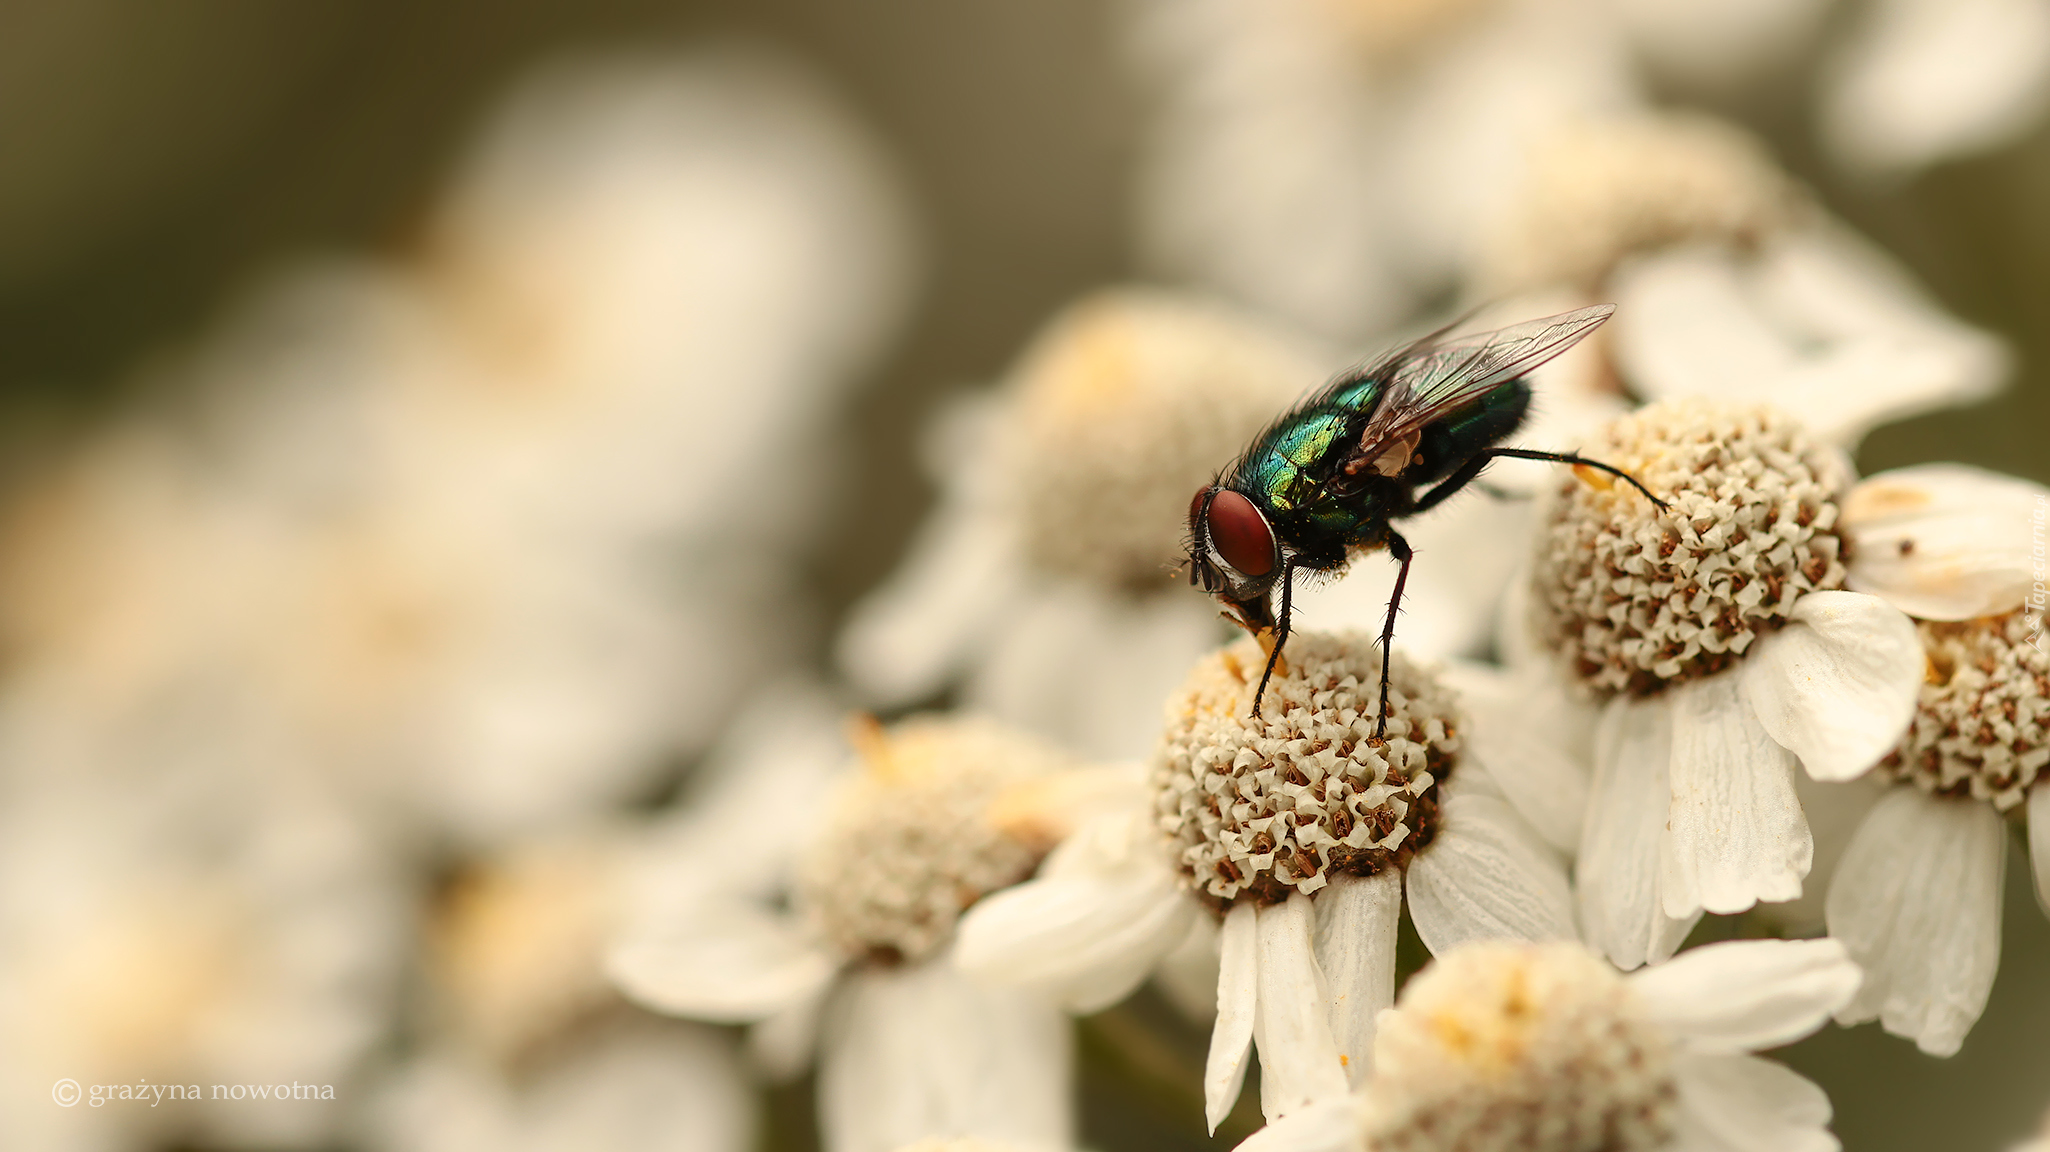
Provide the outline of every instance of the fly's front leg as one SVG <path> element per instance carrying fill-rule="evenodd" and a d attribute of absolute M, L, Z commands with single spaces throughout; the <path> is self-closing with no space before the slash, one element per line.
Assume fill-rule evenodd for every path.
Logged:
<path fill-rule="evenodd" d="M 1398 532 L 1390 528 L 1386 533 L 1385 546 L 1400 565 L 1381 635 L 1381 652 L 1382 662 L 1378 716 L 1374 739 L 1383 739 L 1389 711 L 1390 669 L 1392 661 L 1392 642 L 1396 620 L 1413 556 L 1413 549 Z"/>
<path fill-rule="evenodd" d="M 1291 594 L 1294 565 L 1293 557 L 1284 560 L 1280 576 L 1281 602 L 1278 622 L 1274 631 L 1274 641 L 1255 695 L 1251 716 L 1255 718 L 1259 717 L 1262 698 L 1274 672 L 1289 634 L 1291 621 Z"/>

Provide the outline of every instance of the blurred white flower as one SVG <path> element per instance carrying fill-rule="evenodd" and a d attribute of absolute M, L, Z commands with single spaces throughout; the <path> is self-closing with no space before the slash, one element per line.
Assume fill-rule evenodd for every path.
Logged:
<path fill-rule="evenodd" d="M 23 651 L 0 688 L 10 771 L 45 772 L 51 747 L 91 771 L 138 771 L 115 761 L 152 753 L 114 738 L 143 718 L 172 710 L 231 744 L 238 725 L 281 743 L 283 768 L 324 774 L 434 834 L 487 843 L 618 803 L 649 788 L 668 759 L 703 746 L 747 682 L 788 661 L 811 621 L 789 574 L 792 554 L 829 508 L 832 421 L 839 398 L 899 320 L 908 286 L 907 227 L 895 187 L 871 142 L 798 67 L 759 52 L 733 49 L 589 59 L 544 73 L 516 95 L 466 167 L 417 260 L 380 267 L 317 266 L 265 290 L 181 368 L 205 398 L 199 414 L 138 413 L 98 439 L 18 506 L 6 551 L 6 625 Z"/>
<path fill-rule="evenodd" d="M 1597 5 L 1523 0 L 1427 0 L 1398 4 L 1318 0 L 1143 1 L 1134 5 L 1130 40 L 1159 105 L 1141 152 L 1137 224 L 1143 257 L 1159 272 L 1203 284 L 1330 337 L 1355 340 L 1405 318 L 1423 300 L 1444 290 L 1469 262 L 1476 239 L 1513 200 L 1528 143 L 1554 126 L 1640 103 L 1624 48 Z"/>
<path fill-rule="evenodd" d="M 972 973 L 1046 992 L 1079 1013 L 1098 1010 L 1125 997 L 1185 940 L 1200 915 L 1221 916 L 1217 1006 L 1205 1078 L 1206 1113 L 1212 1132 L 1234 1106 L 1254 1047 L 1260 1051 L 1262 1110 L 1271 1120 L 1346 1091 L 1368 1074 L 1376 1012 L 1393 1001 L 1396 929 L 1405 894 L 1420 937 L 1435 952 L 1478 937 L 1571 938 L 1574 930 L 1564 867 L 1469 758 L 1445 691 L 1401 659 L 1394 666 L 1386 742 L 1374 738 L 1380 666 L 1365 635 L 1294 637 L 1262 700 L 1263 717 L 1248 717 L 1266 658 L 1251 638 L 1202 660 L 1169 706 L 1168 731 L 1155 766 L 1152 808 L 1108 813 L 1060 846 L 1034 880 L 985 899 L 965 916 L 955 960 Z"/>
<path fill-rule="evenodd" d="M 1328 367 L 1306 343 L 1209 302 L 1157 291 L 1125 290 L 1088 298 L 1056 317 L 1023 355 L 1001 393 L 955 411 L 931 431 L 931 453 L 945 491 L 899 572 L 858 607 L 839 642 L 840 665 L 871 698 L 893 707 L 928 697 L 960 677 L 964 705 L 1101 757 L 1144 756 L 1156 733 L 1157 707 L 1196 656 L 1214 646 L 1225 631 L 1213 603 L 1177 579 L 1190 498 L 1264 426 L 1323 378 Z"/>
<path fill-rule="evenodd" d="M 1827 1126 L 1832 1110 L 1821 1090 L 1801 1076 L 1749 1053 L 1794 1041 L 1818 1028 L 1858 987 L 1859 972 L 1836 941 L 1734 941 L 1694 949 L 1658 967 L 1622 976 L 1577 943 L 1476 942 L 1442 955 L 1408 983 L 1397 1006 L 1383 1013 L 1374 1044 L 1374 1075 L 1353 1095 L 1325 1100 L 1264 1129 L 1240 1145 L 1244 1152 L 1562 1152 L 1593 1147 L 1635 1152 L 1685 1148 L 1757 1152 L 1807 1152 L 1838 1147 Z"/>
<path fill-rule="evenodd" d="M 1815 433 L 1851 447 L 1877 424 L 1988 397 L 2006 380 L 2010 361 L 2000 341 L 1943 313 L 1888 256 L 1818 210 L 1757 142 L 1733 127 L 1697 114 L 1641 112 L 1581 121 L 1535 138 L 1511 207 L 1500 214 L 1470 266 L 1470 289 L 1484 295 L 1557 284 L 1618 305 L 1607 343 L 1615 379 L 1646 401 L 1688 396 L 1769 401 L 1802 419 Z"/>
<path fill-rule="evenodd" d="M 709 1028 L 645 1019 L 614 1021 L 534 1058 L 512 1079 L 501 1067 L 460 1051 L 438 1050 L 411 1061 L 373 1103 L 362 1134 L 378 1147 L 398 1152 L 745 1152 L 754 1146 L 757 1102 L 747 1089 L 729 1040 Z"/>
<path fill-rule="evenodd" d="M 1530 621 L 1556 669 L 1585 692 L 1605 700 L 1595 738 L 1592 788 L 1575 871 L 1582 929 L 1591 942 L 1624 969 L 1665 958 L 1703 911 L 1727 913 L 1798 897 L 1811 864 L 1812 839 L 1793 785 L 1796 764 L 1817 780 L 1846 781 L 1867 772 L 1898 740 L 1912 714 L 1923 662 L 1910 620 L 1877 596 L 1847 590 L 1838 508 L 1852 478 L 1846 461 L 1772 409 L 1691 401 L 1654 404 L 1615 423 L 1586 451 L 1629 472 L 1670 505 L 1660 511 L 1625 484 L 1567 479 L 1540 536 Z"/>
<path fill-rule="evenodd" d="M 332 798 L 303 794 L 287 780 L 264 789 L 171 774 L 120 781 L 75 776 L 42 780 L 34 790 L 12 786 L 0 800 L 0 1118 L 11 1148 L 29 1152 L 160 1147 L 175 1142 L 224 1147 L 321 1147 L 336 1141 L 374 1046 L 385 1039 L 398 982 L 410 893 L 380 844 L 344 817 Z M 89 1096 L 106 1087 L 140 1091 L 144 1098 L 61 1109 L 52 1103 L 50 1085 L 68 1077 Z M 216 1100 L 215 1085 L 265 1088 L 265 1099 Z M 313 1086 L 312 1097 L 271 1096 L 279 1083 Z M 176 1086 L 183 1098 L 150 1096 Z"/>
<path fill-rule="evenodd" d="M 1850 171 L 1869 176 L 1897 176 L 1939 162 L 2007 146 L 2038 125 L 2050 103 L 2050 4 L 2040 0 L 1870 0 L 1859 10 L 1857 22 L 1824 63 L 1818 117 L 1823 140 L 1837 161 Z"/>
<path fill-rule="evenodd" d="M 2041 783 L 2050 755 L 2050 655 L 2046 655 L 2040 594 L 2032 601 L 2032 551 L 2050 514 L 2050 488 L 1957 465 L 1932 465 L 1879 474 L 1853 490 L 1844 503 L 1843 524 L 1859 558 L 1853 581 L 1914 614 L 1927 668 L 1913 721 L 1874 773 L 1894 782 L 1856 828 L 1830 880 L 1825 906 L 1828 927 L 1867 971 L 1867 985 L 1837 1015 L 1846 1024 L 1873 1019 L 1934 1055 L 1954 1055 L 1985 1006 L 2000 960 L 2002 886 L 2007 850 L 2006 816 L 2026 818 L 2038 894 L 2050 911 L 2050 788 Z"/>
<path fill-rule="evenodd" d="M 778 780 L 776 740 L 756 740 L 756 763 L 768 766 L 743 787 L 745 824 L 721 839 L 726 851 L 681 840 L 671 858 L 654 862 L 644 910 L 607 962 L 612 977 L 633 999 L 664 1012 L 711 1022 L 751 1024 L 756 1057 L 770 1072 L 794 1073 L 819 1049 L 820 1130 L 830 1152 L 887 1152 L 926 1137 L 976 1137 L 1032 1147 L 1066 1147 L 1070 1139 L 1069 1042 L 1065 1018 L 1051 1002 L 1031 992 L 979 987 L 950 963 L 956 917 L 977 900 L 1020 880 L 1121 775 L 1088 772 L 1026 738 L 980 721 L 927 719 L 859 730 L 863 766 L 835 782 L 824 805 L 776 806 L 789 781 L 820 791 L 806 751 L 789 763 L 795 781 Z M 789 909 L 777 909 L 775 877 L 792 864 Z"/>

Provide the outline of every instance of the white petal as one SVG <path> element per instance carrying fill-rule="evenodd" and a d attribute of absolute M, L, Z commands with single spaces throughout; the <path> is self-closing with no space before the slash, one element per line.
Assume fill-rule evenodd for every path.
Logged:
<path fill-rule="evenodd" d="M 1668 765 L 1671 754 L 1671 715 L 1667 700 L 1637 701 L 1620 696 L 1606 706 L 1596 732 L 1595 775 L 1575 873 L 1576 896 L 1584 937 L 1621 969 L 1633 969 L 1670 951 L 1673 922 L 1664 915 L 1659 896 L 1659 844 L 1669 808 Z"/>
<path fill-rule="evenodd" d="M 1843 164 L 1870 173 L 1900 172 L 1950 157 L 1992 149 L 2020 136 L 2037 120 L 2050 96 L 2050 10 L 2031 0 L 1883 0 L 1866 10 L 1826 69 L 1820 120 L 1825 139 Z"/>
<path fill-rule="evenodd" d="M 970 982 L 942 958 L 922 965 L 860 971 L 849 978 L 827 1026 L 819 1083 L 820 1128 L 827 1152 L 891 1152 L 929 1136 L 977 1137 L 1018 1146 L 1067 1147 L 1072 1139 L 1069 1032 L 1066 1017 L 1038 996 L 1012 989 L 993 989 Z"/>
<path fill-rule="evenodd" d="M 1797 600 L 1786 628 L 1761 640 L 1739 670 L 1744 698 L 1771 737 L 1799 757 L 1809 774 L 1819 780 L 1842 781 L 1861 775 L 1898 744 L 1913 716 L 1927 661 L 1911 620 L 1879 598 L 1855 592 L 1813 592 Z"/>
<path fill-rule="evenodd" d="M 1843 501 L 1839 523 L 1853 544 L 1847 583 L 1855 590 L 1881 596 L 1899 610 L 1920 619 L 1954 621 L 2004 613 L 2022 605 L 2034 577 L 2030 552 L 2032 516 L 2050 494 L 2042 485 L 1959 464 L 1931 464 L 1879 473 L 1858 484 Z"/>
<path fill-rule="evenodd" d="M 1236 1147 L 1235 1152 L 1366 1152 L 1358 1098 L 1348 1095 L 1324 1099 L 1293 1112 L 1280 1120 L 1267 1124 Z"/>
<path fill-rule="evenodd" d="M 1513 675 L 1483 666 L 1455 662 L 1445 670 L 1444 679 L 1457 691 L 1467 719 L 1466 738 L 1473 760 L 1492 778 L 1525 821 L 1553 847 L 1568 854 L 1576 848 L 1585 816 L 1589 783 L 1587 763 L 1591 755 L 1592 710 L 1570 699 L 1556 675 Z"/>
<path fill-rule="evenodd" d="M 2046 914 L 2050 916 L 2050 782 L 2040 781 L 2030 790 L 2027 807 L 2028 841 L 2037 899 Z"/>
<path fill-rule="evenodd" d="M 1445 799 L 1441 827 L 1431 844 L 1414 856 L 1406 876 L 1410 913 L 1423 942 L 1435 956 L 1472 939 L 1575 939 L 1572 894 L 1563 863 L 1516 814 L 1506 800 L 1453 785 Z"/>
<path fill-rule="evenodd" d="M 695 923 L 678 926 L 689 934 L 631 940 L 614 948 L 605 961 L 607 974 L 629 997 L 659 1011 L 719 1023 L 747 1023 L 771 1017 L 818 995 L 839 967 L 839 959 L 812 945 L 789 921 L 756 906 L 719 900 L 701 905 Z"/>
<path fill-rule="evenodd" d="M 2001 887 L 2006 852 L 2003 822 L 1989 805 L 1970 799 L 1937 799 L 1907 785 L 1897 786 L 1876 805 L 1846 851 L 1826 900 L 1828 927 L 1865 971 L 1864 987 L 1836 1017 L 1845 1024 L 1879 1018 L 1886 1031 L 1913 1039 L 1924 1051 L 1937 1055 L 1953 1055 L 1985 1006 L 1997 970 L 2000 949 Z"/>
<path fill-rule="evenodd" d="M 831 984 L 822 986 L 812 995 L 753 1025 L 748 1031 L 747 1046 L 751 1064 L 773 1081 L 786 1081 L 802 1073 L 810 1064 L 816 1048 L 822 1013 L 830 996 Z"/>
<path fill-rule="evenodd" d="M 1348 1085 L 1331 1030 L 1328 1009 L 1330 990 L 1316 959 L 1313 938 L 1315 918 L 1311 897 L 1294 892 L 1286 902 L 1260 909 L 1256 920 L 1258 1002 L 1255 1021 L 1255 1041 L 1261 1060 L 1262 1113 L 1271 1121 L 1318 1100 L 1347 1094 Z"/>
<path fill-rule="evenodd" d="M 1812 842 L 1793 787 L 1794 757 L 1765 733 L 1742 698 L 1739 677 L 1725 673 L 1690 682 L 1669 691 L 1673 716 L 1669 815 L 1660 846 L 1661 901 L 1666 914 L 1677 919 L 1701 910 L 1725 914 L 1746 910 L 1760 900 L 1783 901 L 1798 897 L 1812 858 Z"/>
<path fill-rule="evenodd" d="M 1654 1022 L 1678 1036 L 1693 1051 L 1731 1053 L 1753 1051 L 1792 1042 L 1820 1027 L 1855 994 L 1862 976 L 1839 940 L 1822 939 L 1803 941 L 1757 940 L 1728 941 L 1692 949 L 1665 963 L 1641 970 L 1627 978 Z"/>
<path fill-rule="evenodd" d="M 896 575 L 857 605 L 839 639 L 838 666 L 870 697 L 890 704 L 922 698 L 941 688 L 1002 616 L 1004 606 L 1020 596 L 1017 544 L 1005 520 L 990 509 L 986 500 L 965 492 L 947 499 L 919 534 Z"/>
<path fill-rule="evenodd" d="M 1258 994 L 1256 909 L 1251 901 L 1242 901 L 1226 914 L 1220 936 L 1220 958 L 1216 1015 L 1206 1061 L 1204 1088 L 1207 1130 L 1213 1136 L 1218 1125 L 1229 1115 L 1242 1090 L 1253 1040 Z"/>
<path fill-rule="evenodd" d="M 1833 1110 L 1821 1088 L 1784 1066 L 1752 1056 L 1682 1053 L 1675 1058 L 1675 1077 L 1679 1095 L 1677 1146 L 1690 1152 L 1833 1152 L 1841 1145 L 1827 1128 Z"/>
<path fill-rule="evenodd" d="M 1395 989 L 1395 952 L 1402 901 L 1402 878 L 1390 868 L 1370 877 L 1340 876 L 1315 895 L 1315 957 L 1329 989 L 1328 1015 L 1330 1028 L 1349 1087 L 1357 1088 L 1370 1072 L 1375 1022 L 1380 1011 L 1393 1006 Z"/>
<path fill-rule="evenodd" d="M 1141 983 L 1165 955 L 1184 939 L 1200 908 L 1174 885 L 1171 873 L 1165 879 L 1142 871 L 1137 876 L 1048 876 L 999 891 L 977 903 L 960 922 L 955 956 L 964 970 L 981 979 L 1035 989 L 1076 1013 L 1096 1012 L 1123 999 Z"/>
<path fill-rule="evenodd" d="M 1217 992 L 1220 969 L 1220 932 L 1216 919 L 1206 913 L 1199 913 L 1193 920 L 1190 930 L 1181 942 L 1163 958 L 1154 975 L 1156 986 L 1176 1008 L 1195 1024 L 1213 1025 L 1217 1009 Z"/>
<path fill-rule="evenodd" d="M 1810 872 L 1803 882 L 1802 895 L 1793 901 L 1761 904 L 1753 912 L 1773 935 L 1790 938 L 1825 936 L 1826 930 L 1824 907 L 1826 892 L 1846 848 L 1874 804 L 1891 790 L 1892 784 L 1874 772 L 1845 783 L 1820 783 L 1804 772 L 1796 772 L 1794 787 L 1815 844 Z"/>

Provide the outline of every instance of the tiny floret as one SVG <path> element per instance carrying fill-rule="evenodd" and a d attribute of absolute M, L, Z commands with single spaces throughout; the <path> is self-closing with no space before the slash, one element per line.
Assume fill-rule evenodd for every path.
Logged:
<path fill-rule="evenodd" d="M 1532 605 L 1536 631 L 1586 686 L 1599 693 L 1656 694 L 1672 684 L 1718 672 L 1734 663 L 1762 635 L 1783 626 L 1800 595 L 1844 587 L 1846 546 L 1837 530 L 1838 502 L 1852 481 L 1848 464 L 1783 414 L 1767 406 L 1733 406 L 1694 399 L 1656 403 L 1615 420 L 1583 450 L 1630 473 L 1670 506 L 1661 511 L 1627 485 L 1590 473 L 1565 477 L 1537 544 Z"/>
<path fill-rule="evenodd" d="M 1021 735 L 983 721 L 935 718 L 907 721 L 885 730 L 868 723 L 857 728 L 865 770 L 843 783 L 821 834 L 798 863 L 797 905 L 823 935 L 850 955 L 884 963 L 915 962 L 929 958 L 951 939 L 957 917 L 983 895 L 1028 878 L 1051 846 L 1017 822 L 1000 818 L 1006 797 L 1071 765 L 1063 756 Z"/>
<path fill-rule="evenodd" d="M 1275 904 L 1293 892 L 1314 893 L 1339 874 L 1368 875 L 1405 862 L 1433 835 L 1439 785 L 1453 768 L 1461 744 L 1451 693 L 1399 655 L 1392 665 L 1386 740 L 1374 739 L 1381 662 L 1372 638 L 1361 633 L 1305 633 L 1292 637 L 1256 717 L 1250 714 L 1266 655 L 1250 637 L 1204 658 L 1168 706 L 1168 726 L 1154 769 L 1158 813 L 1188 883 L 1200 898 L 1220 911 L 1242 897 Z"/>
<path fill-rule="evenodd" d="M 1915 716 L 1901 746 L 1881 761 L 1880 770 L 1939 796 L 1970 797 L 1990 803 L 2004 813 L 2020 805 L 2050 759 L 2050 655 L 2030 642 L 2032 620 L 2026 611 L 2019 609 L 2004 615 L 1960 622 L 1917 622 L 1929 663 Z"/>
<path fill-rule="evenodd" d="M 1571 1150 L 1649 1150 L 1664 1147 L 1674 1134 L 1677 1093 L 1669 1039 L 1648 1021 L 1634 991 L 1610 966 L 1577 944 L 1498 941 L 1465 946 L 1439 958 L 1406 985 L 1396 1008 L 1381 1015 L 1374 1050 L 1374 1080 L 1365 1111 L 1366 1146 L 1380 1152 L 1567 1152 Z"/>

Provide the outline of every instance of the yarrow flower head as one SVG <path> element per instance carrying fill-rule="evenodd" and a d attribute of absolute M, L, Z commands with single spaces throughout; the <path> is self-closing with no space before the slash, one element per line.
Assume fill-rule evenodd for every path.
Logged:
<path fill-rule="evenodd" d="M 1007 793 L 1055 770 L 1060 762 L 1048 751 L 994 726 L 953 720 L 909 720 L 887 735 L 870 720 L 856 723 L 867 771 L 844 780 L 823 828 L 798 863 L 795 901 L 820 936 L 851 956 L 885 964 L 925 961 L 949 942 L 959 913 L 984 895 L 1029 877 L 1050 846 L 1045 829 L 1020 820 L 1003 820 L 1000 805 Z"/>
<path fill-rule="evenodd" d="M 1657 968 L 1625 976 L 1577 943 L 1486 941 L 1451 950 L 1410 981 L 1395 1007 L 1383 1015 L 1374 1046 L 1374 1076 L 1353 1097 L 1323 1102 L 1264 1130 L 1240 1146 L 1246 1152 L 1309 1152 L 1310 1148 L 1373 1152 L 1649 1152 L 1674 1147 L 1739 1147 L 1767 1152 L 1828 1146 L 1829 1104 L 1812 1082 L 1748 1054 L 1810 1033 L 1856 990 L 1860 974 L 1836 941 L 1744 941 L 1701 947 Z"/>
<path fill-rule="evenodd" d="M 1657 403 L 1617 419 L 1586 450 L 1630 472 L 1669 504 L 1661 511 L 1619 484 L 1568 478 L 1538 539 L 1532 586 L 1532 629 L 1584 692 L 1605 700 L 1595 751 L 1596 774 L 1577 864 L 1582 924 L 1613 961 L 1626 968 L 1665 957 L 1703 910 L 1726 913 L 1798 897 L 1812 860 L 1812 838 L 1792 782 L 1796 761 L 1817 780 L 1847 780 L 1868 771 L 1896 743 L 1912 716 L 1923 660 L 1910 620 L 1879 597 L 1843 590 L 1849 575 L 1838 513 L 1853 476 L 1838 452 L 1812 440 L 1785 415 L 1767 408 L 1686 400 Z"/>
<path fill-rule="evenodd" d="M 1451 695 L 1432 675 L 1396 657 L 1386 738 L 1375 738 L 1381 664 L 1371 635 L 1306 633 L 1294 636 L 1254 718 L 1250 713 L 1267 655 L 1250 637 L 1198 661 L 1183 688 L 1169 699 L 1150 802 L 1085 827 L 1053 853 L 1037 878 L 984 900 L 964 918 L 956 961 L 982 976 L 1044 989 L 1078 1010 L 1097 1010 L 1125 996 L 1186 937 L 1205 912 L 1221 921 L 1216 1015 L 1205 1079 L 1206 1111 L 1213 1130 L 1237 1100 L 1253 1048 L 1260 1052 L 1262 1108 L 1270 1119 L 1346 1092 L 1369 1072 L 1376 1011 L 1393 1002 L 1395 934 L 1405 897 L 1420 938 L 1435 952 L 1475 938 L 1569 939 L 1575 930 L 1560 862 L 1465 749 Z"/>
<path fill-rule="evenodd" d="M 1843 541 L 1835 532 L 1839 500 L 1852 479 L 1840 453 L 1816 442 L 1784 415 L 1764 406 L 1729 407 L 1696 400 L 1650 406 L 1613 421 L 1584 451 L 1633 475 L 1669 505 L 1659 510 L 1628 486 L 1610 481 L 1563 480 L 1538 557 L 1540 633 L 1585 685 L 1599 692 L 1652 696 L 1675 684 L 1727 669 L 1763 634 L 1784 627 L 1801 595 L 1845 586 Z"/>
<path fill-rule="evenodd" d="M 821 1047 L 820 1106 L 827 1147 L 835 1152 L 886 1152 L 931 1136 L 974 1136 L 1038 1147 L 1064 1147 L 1070 1139 L 1067 1026 L 1054 1005 L 1034 993 L 965 981 L 948 960 L 959 916 L 986 894 L 1030 876 L 1044 854 L 1122 775 L 1087 771 L 1061 753 L 984 720 L 927 717 L 884 728 L 865 718 L 851 727 L 860 764 L 832 789 L 796 855 L 787 907 L 776 907 L 774 891 L 750 901 L 730 892 L 661 892 L 649 904 L 661 914 L 611 951 L 608 973 L 629 996 L 661 1012 L 714 1022 L 753 1024 L 756 1054 L 782 1071 L 794 1071 L 815 1045 Z M 711 877 L 748 875 L 764 861 L 688 860 L 663 874 L 687 886 Z M 732 817 L 758 822 L 758 801 L 739 805 Z M 959 1067 L 977 1068 L 977 1082 L 961 1081 Z M 776 786 L 772 769 L 760 786 Z"/>
<path fill-rule="evenodd" d="M 2050 910 L 2050 796 L 2043 769 L 2050 760 L 2050 654 L 2046 654 L 2042 608 L 2031 596 L 2031 549 L 2050 510 L 2050 491 L 2040 485 L 1956 465 L 1928 465 L 1874 476 L 1846 500 L 1846 527 L 1858 546 L 1852 578 L 1914 615 L 1925 672 L 1911 721 L 1898 744 L 1881 759 L 1875 775 L 1893 782 L 1856 827 L 1834 867 L 1823 908 L 1829 930 L 1869 972 L 1866 986 L 1838 1015 L 1847 1024 L 1878 1018 L 1884 1028 L 1937 1055 L 1955 1054 L 1987 1004 L 2000 957 L 2002 889 L 2010 819 L 2026 819 L 2038 895 Z"/>
<path fill-rule="evenodd" d="M 1458 723 L 1447 691 L 1399 655 L 1393 663 L 1386 739 L 1375 739 L 1380 660 L 1351 638 L 1312 633 L 1296 639 L 1287 650 L 1288 667 L 1261 699 L 1261 716 L 1251 715 L 1253 688 L 1258 682 L 1258 650 L 1230 647 L 1199 663 L 1174 703 L 1154 772 L 1160 820 L 1179 852 L 1181 867 L 1198 897 L 1222 912 L 1244 898 L 1266 905 L 1285 901 L 1292 891 L 1311 895 L 1341 875 L 1370 876 L 1405 864 L 1437 829 L 1438 789 L 1458 759 Z"/>

